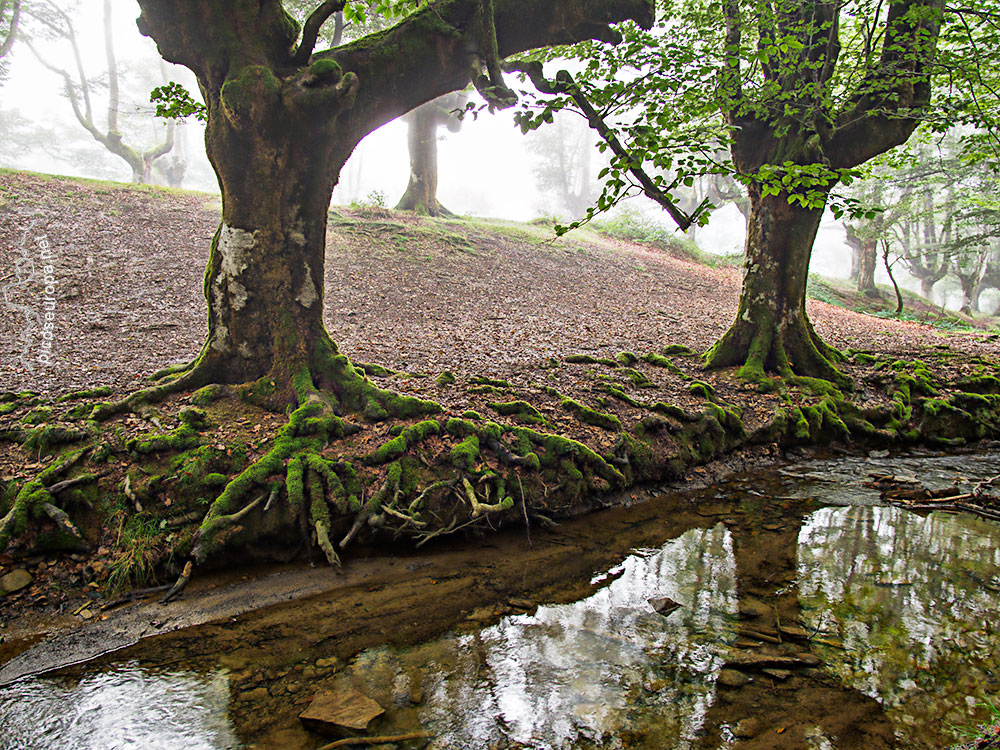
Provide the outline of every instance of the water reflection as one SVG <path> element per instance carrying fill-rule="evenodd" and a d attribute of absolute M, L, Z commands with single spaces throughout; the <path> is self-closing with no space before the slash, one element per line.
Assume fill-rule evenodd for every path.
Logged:
<path fill-rule="evenodd" d="M 89 675 L 75 682 L 57 679 L 31 679 L 0 689 L 0 750 L 50 750 L 54 748 L 71 748 L 75 750 L 233 750 L 239 746 L 227 717 L 228 683 L 222 674 L 207 676 L 184 672 L 150 672 L 131 665 L 111 671 Z"/>
<path fill-rule="evenodd" d="M 399 652 L 382 649 L 362 653 L 340 679 L 397 708 L 391 719 L 401 729 L 416 722 L 437 734 L 431 748 L 481 748 L 525 745 L 534 748 L 619 747 L 626 738 L 628 747 L 687 747 L 700 728 L 714 696 L 714 680 L 722 661 L 718 655 L 736 610 L 734 567 L 730 536 L 721 523 L 713 528 L 692 530 L 658 549 L 632 555 L 608 574 L 616 579 L 591 597 L 572 604 L 540 607 L 533 615 L 513 616 L 471 635 L 456 635 Z M 653 612 L 646 599 L 666 595 L 683 605 L 667 618 Z M 417 689 L 423 697 L 420 707 L 401 707 L 400 685 L 406 695 Z"/>
<path fill-rule="evenodd" d="M 997 602 L 1000 586 L 1000 526 L 965 515 L 933 514 L 925 518 L 894 507 L 825 508 L 811 515 L 802 529 L 799 548 L 800 600 L 806 625 L 820 632 L 824 640 L 842 641 L 844 649 L 818 644 L 824 658 L 844 683 L 882 701 L 901 738 L 915 747 L 939 747 L 953 740 L 948 725 L 969 726 L 971 707 L 1000 691 L 1000 644 L 998 640 Z"/>

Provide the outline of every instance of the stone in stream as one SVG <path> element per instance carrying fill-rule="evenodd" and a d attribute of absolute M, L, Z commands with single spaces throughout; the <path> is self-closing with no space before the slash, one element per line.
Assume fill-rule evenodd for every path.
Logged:
<path fill-rule="evenodd" d="M 0 578 L 0 594 L 5 595 L 14 593 L 30 585 L 33 581 L 33 577 L 29 572 L 23 569 L 16 569 Z"/>
<path fill-rule="evenodd" d="M 761 617 L 768 618 L 773 617 L 773 609 L 768 605 L 761 601 L 750 598 L 745 598 L 739 602 L 739 616 L 743 619 L 756 619 Z"/>
<path fill-rule="evenodd" d="M 760 670 L 765 674 L 780 681 L 784 681 L 791 677 L 792 673 L 791 671 L 786 669 L 766 668 Z"/>
<path fill-rule="evenodd" d="M 333 692 L 320 693 L 316 696 L 307 709 L 300 714 L 300 721 L 309 729 L 325 734 L 339 735 L 344 734 L 344 730 L 361 731 L 365 730 L 371 721 L 384 713 L 380 705 L 365 695 L 353 689 L 346 689 Z"/>
<path fill-rule="evenodd" d="M 717 680 L 717 684 L 725 687 L 738 688 L 750 682 L 750 678 L 738 671 L 731 669 L 722 669 L 719 674 Z"/>
<path fill-rule="evenodd" d="M 729 655 L 723 668 L 739 670 L 762 670 L 766 668 L 789 669 L 818 666 L 822 663 L 820 659 L 812 654 L 804 653 L 792 656 L 772 654 L 744 652 L 736 652 Z"/>
<path fill-rule="evenodd" d="M 744 718 L 737 722 L 733 728 L 733 735 L 738 738 L 743 739 L 750 739 L 756 736 L 760 730 L 760 721 L 754 718 Z"/>
<path fill-rule="evenodd" d="M 658 597 L 656 598 L 651 598 L 647 600 L 652 607 L 654 611 L 664 616 L 668 616 L 674 611 L 682 606 L 681 604 L 667 597 Z"/>

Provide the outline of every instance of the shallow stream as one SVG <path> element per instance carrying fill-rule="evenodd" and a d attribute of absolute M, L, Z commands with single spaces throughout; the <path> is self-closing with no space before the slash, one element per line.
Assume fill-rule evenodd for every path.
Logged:
<path fill-rule="evenodd" d="M 479 748 L 945 748 L 984 714 L 979 704 L 1000 694 L 1000 526 L 967 515 L 921 514 L 879 504 L 877 493 L 861 486 L 870 471 L 912 475 L 929 487 L 965 484 L 1000 473 L 1000 455 L 832 459 L 737 478 L 710 489 L 570 522 L 546 535 L 538 531 L 529 549 L 524 534 L 504 548 L 483 545 L 484 568 L 473 572 L 467 590 L 491 589 L 488 606 L 459 607 L 455 593 L 402 602 L 367 612 L 366 628 L 349 622 L 346 594 L 257 615 L 179 635 L 155 637 L 105 658 L 0 688 L 0 750 L 140 748 L 226 749 L 233 748 L 315 748 L 329 740 L 302 730 L 297 717 L 314 693 L 354 688 L 378 702 L 387 712 L 368 728 L 371 734 L 390 735 L 426 730 L 432 739 L 381 747 Z M 388 614 L 418 621 L 434 609 L 456 609 L 450 626 L 437 637 L 414 643 L 395 630 L 377 631 Z M 554 566 L 566 555 L 567 579 L 535 588 L 541 565 Z M 803 659 L 796 667 L 762 670 L 761 655 Z M 655 612 L 648 599 L 666 596 L 681 606 L 666 615 Z M 498 560 L 510 565 L 511 547 L 524 550 L 523 566 L 510 575 Z M 336 656 L 345 639 L 368 646 L 353 655 Z M 533 558 L 544 544 L 557 557 Z M 416 574 L 432 557 L 408 564 Z M 366 607 L 361 596 L 349 611 Z"/>

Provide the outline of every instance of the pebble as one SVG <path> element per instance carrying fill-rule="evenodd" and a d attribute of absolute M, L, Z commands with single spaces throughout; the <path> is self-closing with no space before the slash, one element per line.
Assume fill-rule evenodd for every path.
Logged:
<path fill-rule="evenodd" d="M 737 722 L 733 729 L 734 736 L 741 739 L 750 739 L 756 736 L 760 730 L 760 721 L 754 718 L 744 718 Z"/>
<path fill-rule="evenodd" d="M 717 679 L 718 684 L 726 687 L 737 688 L 742 686 L 750 682 L 750 678 L 746 675 L 736 670 L 730 669 L 721 670 Z"/>
<path fill-rule="evenodd" d="M 0 578 L 0 594 L 8 594 L 16 592 L 29 586 L 34 580 L 31 574 L 27 571 L 23 569 L 16 569 Z"/>

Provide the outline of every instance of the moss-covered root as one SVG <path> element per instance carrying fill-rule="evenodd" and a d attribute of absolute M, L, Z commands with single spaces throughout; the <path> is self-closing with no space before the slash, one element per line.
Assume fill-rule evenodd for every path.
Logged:
<path fill-rule="evenodd" d="M 361 530 L 366 523 L 377 525 L 385 521 L 382 512 L 385 507 L 394 507 L 398 501 L 401 493 L 400 488 L 402 477 L 402 467 L 398 461 L 389 465 L 386 477 L 379 491 L 361 506 L 349 531 L 338 545 L 342 550 L 350 543 Z"/>
<path fill-rule="evenodd" d="M 765 371 L 773 371 L 787 378 L 795 374 L 829 381 L 846 390 L 851 390 L 853 383 L 835 365 L 845 359 L 842 353 L 823 342 L 815 332 L 811 324 L 803 315 L 801 320 L 788 324 L 767 318 L 753 321 L 738 319 L 726 334 L 704 354 L 703 363 L 707 369 L 739 365 L 738 377 L 752 383 L 770 385 Z"/>
<path fill-rule="evenodd" d="M 113 402 L 108 402 L 96 405 L 90 415 L 91 419 L 99 422 L 107 420 L 116 415 L 133 411 L 139 405 L 161 402 L 170 395 L 184 391 L 198 389 L 212 382 L 212 372 L 207 368 L 200 367 L 193 363 L 172 379 L 163 378 L 158 384 L 138 391 L 121 400 Z"/>
<path fill-rule="evenodd" d="M 325 514 L 314 493 L 319 492 L 321 501 L 324 481 L 330 489 L 334 489 L 333 474 L 317 453 L 332 439 L 357 430 L 332 413 L 331 407 L 313 393 L 307 393 L 303 404 L 290 415 L 288 424 L 277 434 L 269 451 L 230 481 L 210 506 L 196 534 L 190 562 L 185 571 L 163 599 L 167 602 L 179 595 L 188 581 L 194 565 L 201 563 L 224 546 L 240 520 L 270 495 L 268 502 L 273 502 L 283 485 L 275 482 L 275 476 L 283 476 L 289 504 L 296 509 L 302 509 L 308 491 L 310 518 L 320 546 L 329 541 L 329 513 Z M 257 497 L 244 505 L 247 498 L 258 493 Z"/>
<path fill-rule="evenodd" d="M 15 496 L 8 512 L 0 521 L 0 551 L 4 550 L 12 540 L 26 531 L 30 518 L 44 514 L 53 520 L 65 534 L 74 539 L 82 547 L 86 546 L 85 540 L 64 511 L 57 506 L 55 497 L 58 493 L 70 487 L 95 478 L 91 475 L 84 475 L 71 479 L 59 481 L 90 452 L 91 448 L 87 447 L 69 455 L 66 459 L 40 473 L 37 478 L 24 484 Z"/>

